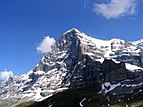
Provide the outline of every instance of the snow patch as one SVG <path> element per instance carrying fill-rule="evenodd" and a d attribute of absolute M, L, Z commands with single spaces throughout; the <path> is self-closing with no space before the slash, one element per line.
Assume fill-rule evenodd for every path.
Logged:
<path fill-rule="evenodd" d="M 126 67 L 126 69 L 130 70 L 131 71 L 139 70 L 143 70 L 143 68 L 139 67 L 138 66 L 127 63 L 125 63 Z"/>
<path fill-rule="evenodd" d="M 42 75 L 46 73 L 43 71 L 36 71 L 35 74 L 40 75 Z"/>
<path fill-rule="evenodd" d="M 100 93 L 102 92 L 107 93 L 111 91 L 116 88 L 116 87 L 122 85 L 120 83 L 116 84 L 112 84 L 109 82 L 104 82 L 106 83 L 102 84 L 102 91 Z"/>
<path fill-rule="evenodd" d="M 85 106 L 82 104 L 86 99 L 87 98 L 83 98 L 80 102 L 79 104 L 80 106 L 81 107 Z"/>
<path fill-rule="evenodd" d="M 41 88 L 39 88 L 34 92 L 36 92 L 35 99 L 36 100 L 38 100 L 42 98 L 41 93 L 40 95 L 41 91 Z"/>

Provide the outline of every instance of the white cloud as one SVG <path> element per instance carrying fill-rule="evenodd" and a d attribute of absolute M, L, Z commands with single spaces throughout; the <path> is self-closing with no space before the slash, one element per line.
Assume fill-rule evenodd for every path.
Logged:
<path fill-rule="evenodd" d="M 55 41 L 54 38 L 50 38 L 49 36 L 45 37 L 44 37 L 43 41 L 38 45 L 37 50 L 42 53 L 46 53 L 51 51 L 51 46 L 54 45 Z"/>
<path fill-rule="evenodd" d="M 108 19 L 113 18 L 119 18 L 120 16 L 129 15 L 133 15 L 137 12 L 135 11 L 136 5 L 136 0 L 110 0 L 110 2 L 106 3 L 100 3 L 102 4 L 95 3 L 94 5 L 94 9 L 92 10 L 98 14 L 100 14 L 104 17 Z"/>
<path fill-rule="evenodd" d="M 8 80 L 9 77 L 13 76 L 13 72 L 12 71 L 4 70 L 5 71 L 1 71 L 0 74 L 0 79 L 4 80 Z"/>

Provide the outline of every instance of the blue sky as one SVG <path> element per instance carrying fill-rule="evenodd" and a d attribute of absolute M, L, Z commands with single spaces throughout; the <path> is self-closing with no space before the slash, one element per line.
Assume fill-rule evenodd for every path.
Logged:
<path fill-rule="evenodd" d="M 7 72 L 12 71 L 14 75 L 20 75 L 27 72 L 35 66 L 40 60 L 44 54 L 39 53 L 36 48 L 43 39 L 48 35 L 56 40 L 66 31 L 74 27 L 80 30 L 93 37 L 101 39 L 121 38 L 130 41 L 137 40 L 143 38 L 143 29 L 142 31 L 143 25 L 143 0 L 0 0 L 0 50 L 1 48 L 0 55 L 0 72 L 7 71 Z"/>

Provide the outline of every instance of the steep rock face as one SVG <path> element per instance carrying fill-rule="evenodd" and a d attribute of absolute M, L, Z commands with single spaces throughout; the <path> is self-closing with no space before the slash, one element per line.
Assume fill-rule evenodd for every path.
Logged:
<path fill-rule="evenodd" d="M 72 69 L 76 62 L 76 60 L 78 60 L 82 57 L 81 50 L 79 44 L 80 46 L 80 42 L 76 35 L 76 31 L 74 29 L 70 32 L 67 32 L 67 33 L 61 36 L 61 37 L 52 48 L 52 52 L 47 54 L 40 62 L 38 65 L 39 66 L 36 66 L 34 70 L 37 71 L 41 70 L 43 71 L 47 71 L 45 70 L 50 71 L 48 70 L 55 68 L 53 67 L 57 67 L 58 69 L 58 64 L 54 66 L 50 66 L 50 64 L 55 62 L 59 62 L 63 61 L 67 66 L 67 67 L 69 70 Z M 48 62 L 49 64 L 49 65 L 47 64 Z"/>
<path fill-rule="evenodd" d="M 34 70 L 35 72 L 41 70 L 39 71 L 44 71 L 48 72 L 48 71 L 56 68 L 58 72 L 62 67 L 65 71 L 66 69 L 65 76 L 62 80 L 62 85 L 69 84 L 69 78 L 72 73 L 73 70 L 75 65 L 79 62 L 78 61 L 82 59 L 81 47 L 80 46 L 80 41 L 77 36 L 76 33 L 80 31 L 75 30 L 77 29 L 72 29 L 69 33 L 69 31 L 67 32 L 63 35 L 61 37 L 52 48 L 52 52 L 47 54 L 42 60 L 38 65 L 39 66 L 36 66 Z"/>
<path fill-rule="evenodd" d="M 100 75 L 101 71 L 101 63 L 93 60 L 88 56 L 86 55 L 84 55 L 82 60 L 79 61 L 77 65 L 76 65 L 74 69 L 71 77 L 70 80 L 71 85 L 69 86 L 72 88 L 82 87 L 85 86 L 94 85 L 101 84 L 101 79 Z"/>
<path fill-rule="evenodd" d="M 103 75 L 104 81 L 107 82 L 118 81 L 125 80 L 127 77 L 127 73 L 130 72 L 126 69 L 125 64 L 124 62 L 119 62 L 121 63 L 117 64 L 113 61 L 111 60 L 106 60 L 108 59 L 104 60 L 103 65 L 102 63 Z"/>
<path fill-rule="evenodd" d="M 89 56 L 85 55 L 83 58 L 83 60 L 80 60 L 76 66 L 75 66 L 74 70 L 70 79 L 71 81 L 71 88 L 74 88 L 86 86 L 100 84 L 100 85 L 105 82 L 119 81 L 123 81 L 123 80 L 127 79 L 127 78 L 129 74 L 133 76 L 135 74 L 132 74 L 126 69 L 125 64 L 124 62 L 119 63 L 115 63 L 114 61 L 106 59 L 102 64 L 100 62 L 92 60 Z"/>
<path fill-rule="evenodd" d="M 123 61 L 127 63 L 128 63 L 142 67 L 143 65 L 142 66 L 143 62 L 141 55 L 137 56 L 139 55 L 132 55 L 134 56 L 130 55 L 131 56 L 127 55 L 121 55 L 123 56 L 119 56 L 115 59 L 117 59 L 117 61 Z"/>
<path fill-rule="evenodd" d="M 136 44 L 136 45 L 131 42 L 129 42 L 119 39 L 103 40 L 95 39 L 76 29 L 71 29 L 62 35 L 60 39 L 56 42 L 54 46 L 52 46 L 52 51 L 46 54 L 41 60 L 35 67 L 35 68 L 30 71 L 26 74 L 16 77 L 12 77 L 7 81 L 0 82 L 0 106 L 7 106 L 18 103 L 22 101 L 33 100 L 41 100 L 46 97 L 63 90 L 69 88 L 74 88 L 86 86 L 93 85 L 99 86 L 101 90 L 101 93 L 107 93 L 109 92 L 117 94 L 134 92 L 134 90 L 138 90 L 142 87 L 143 77 L 142 69 L 143 63 L 143 49 L 140 45 Z"/>
<path fill-rule="evenodd" d="M 112 49 L 112 53 L 110 55 L 111 58 L 116 59 L 116 60 L 121 62 L 122 61 L 126 63 L 129 63 L 137 66 L 142 67 L 143 63 L 142 57 L 143 53 L 142 55 L 143 49 L 143 48 L 138 46 L 139 45 L 135 45 L 129 42 L 124 42 L 124 44 L 122 43 L 119 49 L 118 47 L 116 50 Z"/>

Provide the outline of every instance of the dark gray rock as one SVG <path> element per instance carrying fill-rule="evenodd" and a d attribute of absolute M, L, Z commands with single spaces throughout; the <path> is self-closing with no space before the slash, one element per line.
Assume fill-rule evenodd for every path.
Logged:
<path fill-rule="evenodd" d="M 118 62 L 119 61 L 122 61 L 126 63 L 128 63 L 139 66 L 140 67 L 142 67 L 143 65 L 142 57 L 143 58 L 140 54 L 140 56 L 134 55 L 132 55 L 128 56 L 130 55 L 120 55 L 116 58 Z"/>
<path fill-rule="evenodd" d="M 71 85 L 69 86 L 72 88 L 87 86 L 92 85 L 101 84 L 101 79 L 100 75 L 101 71 L 101 63 L 96 61 L 92 60 L 89 56 L 85 55 L 82 60 L 79 60 L 78 64 L 77 64 L 72 72 L 73 72 L 71 77 L 70 80 Z"/>
<path fill-rule="evenodd" d="M 117 65 L 114 61 L 106 59 L 105 59 L 102 66 L 103 73 L 103 77 L 105 82 L 118 81 L 119 81 L 123 80 L 127 78 L 127 75 L 129 71 L 126 69 L 125 64 L 126 63 L 122 62 L 118 64 Z"/>

